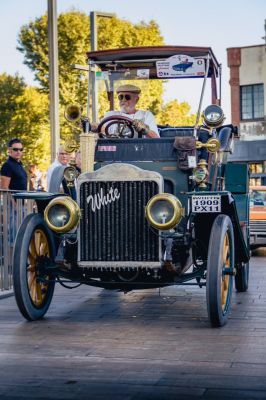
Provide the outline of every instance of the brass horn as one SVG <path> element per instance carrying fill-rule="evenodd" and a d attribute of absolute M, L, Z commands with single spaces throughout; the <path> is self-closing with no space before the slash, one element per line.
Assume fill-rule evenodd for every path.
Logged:
<path fill-rule="evenodd" d="M 81 107 L 78 105 L 72 104 L 74 105 L 68 105 L 65 110 L 64 115 L 67 121 L 71 122 L 72 123 L 76 122 L 80 120 L 82 115 L 82 107 Z"/>

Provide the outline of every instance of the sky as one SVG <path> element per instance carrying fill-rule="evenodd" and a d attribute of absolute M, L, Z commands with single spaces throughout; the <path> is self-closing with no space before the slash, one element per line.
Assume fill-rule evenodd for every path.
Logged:
<path fill-rule="evenodd" d="M 69 11 L 74 8 L 89 14 L 92 11 L 99 11 L 117 14 L 118 18 L 127 20 L 133 23 L 146 22 L 153 20 L 157 22 L 166 45 L 182 45 L 211 47 L 217 59 L 222 65 L 222 104 L 228 123 L 230 119 L 230 101 L 229 70 L 227 66 L 227 48 L 257 45 L 266 42 L 261 38 L 265 35 L 264 28 L 264 21 L 266 17 L 266 0 L 224 0 L 220 2 L 205 0 L 192 0 L 188 1 L 182 0 L 95 0 L 57 0 L 57 13 Z M 11 75 L 17 73 L 24 78 L 26 83 L 30 85 L 36 85 L 33 74 L 23 62 L 23 55 L 16 49 L 19 30 L 25 24 L 44 14 L 47 10 L 47 0 L 0 0 L 0 73 L 6 72 Z M 197 83 L 196 96 L 194 87 L 187 85 L 187 80 L 178 80 L 178 85 L 171 89 L 168 87 L 165 97 L 166 102 L 176 97 L 179 101 L 187 100 L 192 108 L 191 112 L 196 112 L 200 94 L 199 82 Z"/>

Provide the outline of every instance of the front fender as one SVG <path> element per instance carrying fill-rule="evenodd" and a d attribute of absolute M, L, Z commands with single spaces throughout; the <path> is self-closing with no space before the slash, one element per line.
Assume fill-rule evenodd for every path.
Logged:
<path fill-rule="evenodd" d="M 16 199 L 20 199 L 24 200 L 28 199 L 29 200 L 33 200 L 36 202 L 38 213 L 43 214 L 44 210 L 48 204 L 53 198 L 61 196 L 67 196 L 67 195 L 60 193 L 39 192 L 18 192 L 12 195 Z"/>
<path fill-rule="evenodd" d="M 249 258 L 250 258 L 248 246 L 247 246 L 241 226 L 239 219 L 239 212 L 236 206 L 236 200 L 231 193 L 227 191 L 217 192 L 209 192 L 206 191 L 202 192 L 194 192 L 188 193 L 190 204 L 190 211 L 191 209 L 191 197 L 199 195 L 200 196 L 217 195 L 221 196 L 221 212 L 191 212 L 190 217 L 194 224 L 197 231 L 197 236 L 202 237 L 208 242 L 209 237 L 209 233 L 211 229 L 212 224 L 217 215 L 221 214 L 228 215 L 232 222 L 234 231 L 235 257 L 236 263 L 238 264 L 242 262 L 248 262 Z M 243 224 L 246 223 L 242 220 Z"/>

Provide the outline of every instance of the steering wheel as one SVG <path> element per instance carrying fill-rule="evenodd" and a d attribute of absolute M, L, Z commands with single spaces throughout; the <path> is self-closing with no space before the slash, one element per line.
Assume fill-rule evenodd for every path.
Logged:
<path fill-rule="evenodd" d="M 125 138 L 133 138 L 134 136 L 134 132 L 133 123 L 132 119 L 129 118 L 124 116 L 115 115 L 113 116 L 109 116 L 105 118 L 99 123 L 97 131 L 100 137 L 103 138 L 118 138 L 116 137 Z M 117 125 L 115 129 L 111 129 L 112 125 Z M 102 127 L 104 127 L 104 129 L 102 132 Z"/>

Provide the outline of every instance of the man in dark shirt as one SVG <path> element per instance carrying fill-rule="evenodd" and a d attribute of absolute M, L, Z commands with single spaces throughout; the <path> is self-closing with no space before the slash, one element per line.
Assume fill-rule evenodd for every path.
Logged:
<path fill-rule="evenodd" d="M 22 156 L 23 152 L 23 148 L 22 143 L 19 139 L 16 138 L 9 141 L 8 146 L 8 151 L 9 157 L 2 166 L 0 174 L 1 176 L 1 186 L 0 184 L 1 189 L 18 190 L 27 190 L 27 174 L 20 160 Z"/>

